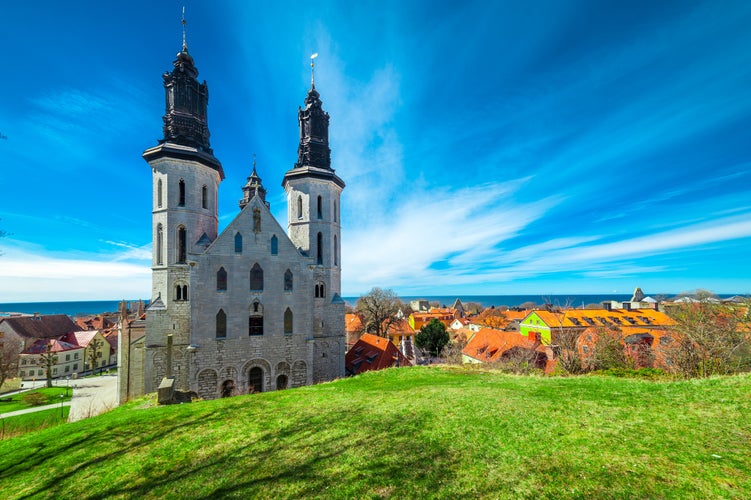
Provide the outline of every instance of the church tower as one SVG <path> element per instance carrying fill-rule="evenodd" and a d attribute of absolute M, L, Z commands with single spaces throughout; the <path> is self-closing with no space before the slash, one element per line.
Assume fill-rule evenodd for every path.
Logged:
<path fill-rule="evenodd" d="M 181 360 L 190 341 L 191 256 L 202 253 L 216 238 L 218 229 L 217 202 L 218 187 L 224 176 L 222 165 L 214 156 L 210 145 L 207 119 L 208 89 L 206 82 L 198 83 L 198 72 L 187 46 L 183 18 L 183 44 L 174 61 L 172 71 L 163 74 L 166 110 L 163 119 L 163 137 L 157 146 L 146 150 L 142 155 L 152 169 L 152 301 L 147 313 L 145 392 L 154 391 L 163 377 L 175 376 L 176 388 L 187 387 L 187 363 Z"/>
<path fill-rule="evenodd" d="M 320 95 L 316 89 L 314 75 L 311 79 L 311 87 L 304 102 L 306 106 L 298 110 L 300 136 L 297 162 L 292 169 L 286 172 L 282 184 L 287 195 L 288 209 L 288 233 L 292 242 L 309 260 L 313 276 L 314 313 L 313 336 L 315 341 L 313 370 L 321 380 L 343 375 L 343 367 L 334 366 L 336 360 L 343 360 L 344 336 L 344 303 L 341 298 L 341 249 L 340 198 L 345 185 L 332 168 L 329 144 L 329 114 L 323 110 Z"/>

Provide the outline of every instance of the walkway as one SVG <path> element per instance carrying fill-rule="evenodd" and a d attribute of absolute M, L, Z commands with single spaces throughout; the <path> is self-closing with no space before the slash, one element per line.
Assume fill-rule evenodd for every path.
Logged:
<path fill-rule="evenodd" d="M 21 410 L 14 411 L 0 414 L 0 418 L 6 418 L 31 413 L 47 410 L 54 409 L 59 409 L 63 406 L 71 406 L 71 401 L 66 401 L 61 404 L 59 403 L 51 404 L 42 406 L 38 406 Z"/>
<path fill-rule="evenodd" d="M 74 387 L 71 408 L 69 415 L 68 421 L 71 422 L 98 415 L 116 407 L 117 405 L 117 375 L 113 374 L 75 380 L 70 386 Z"/>

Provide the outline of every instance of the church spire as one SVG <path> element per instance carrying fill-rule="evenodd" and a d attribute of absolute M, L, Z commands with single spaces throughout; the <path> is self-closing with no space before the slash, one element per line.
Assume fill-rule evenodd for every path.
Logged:
<path fill-rule="evenodd" d="M 250 201 L 254 196 L 258 196 L 265 203 L 265 199 L 266 191 L 262 184 L 262 180 L 258 175 L 256 169 L 256 159 L 254 154 L 252 174 L 247 178 L 247 182 L 243 188 L 243 197 L 239 203 L 240 209 L 243 209 Z"/>
<path fill-rule="evenodd" d="M 305 99 L 305 108 L 298 108 L 298 118 L 300 130 L 300 141 L 298 149 L 298 160 L 295 168 L 310 167 L 331 170 L 330 150 L 328 138 L 329 120 L 329 114 L 323 110 L 320 95 L 315 88 L 314 71 L 314 59 L 319 55 L 316 53 L 311 56 L 311 87 Z"/>
<path fill-rule="evenodd" d="M 163 129 L 164 138 L 161 142 L 170 142 L 192 147 L 212 155 L 209 139 L 210 135 L 207 122 L 208 88 L 206 82 L 201 83 L 197 81 L 198 71 L 188 50 L 186 35 L 186 23 L 183 10 L 182 24 L 183 28 L 182 50 L 177 53 L 176 59 L 173 63 L 174 68 L 171 73 L 165 72 L 163 76 L 166 98 L 166 111 L 163 117 L 164 125 Z"/>

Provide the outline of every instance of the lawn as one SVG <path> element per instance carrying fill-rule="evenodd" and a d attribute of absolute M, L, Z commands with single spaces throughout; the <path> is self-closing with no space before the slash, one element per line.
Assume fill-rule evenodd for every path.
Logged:
<path fill-rule="evenodd" d="M 316 386 L 199 403 L 157 408 L 148 397 L 100 416 L 0 442 L 0 490 L 6 498 L 32 497 L 260 498 L 425 498 L 751 498 L 751 379 L 749 375 L 685 381 L 651 381 L 600 376 L 553 378 L 512 376 L 478 369 L 417 367 L 387 370 Z"/>
<path fill-rule="evenodd" d="M 27 404 L 22 400 L 25 395 L 36 393 L 42 394 L 47 400 L 46 404 L 51 404 L 60 403 L 60 396 L 63 395 L 63 401 L 70 401 L 72 390 L 61 387 L 53 387 L 51 388 L 41 388 L 16 394 L 12 396 L 4 397 L 1 399 L 12 399 L 8 402 L 0 402 L 0 414 L 31 408 L 33 405 Z"/>
<path fill-rule="evenodd" d="M 7 439 L 11 437 L 41 430 L 50 427 L 60 425 L 66 422 L 70 411 L 70 407 L 65 406 L 61 408 L 56 408 L 0 419 L 0 439 Z"/>

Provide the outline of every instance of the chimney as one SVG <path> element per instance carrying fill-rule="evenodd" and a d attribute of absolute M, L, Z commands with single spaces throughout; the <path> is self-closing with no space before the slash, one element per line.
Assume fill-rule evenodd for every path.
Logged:
<path fill-rule="evenodd" d="M 602 303 L 603 309 L 605 309 L 607 311 L 611 311 L 612 309 L 612 303 L 609 301 L 605 301 L 603 302 Z"/>

